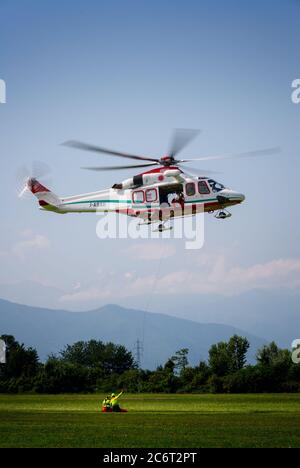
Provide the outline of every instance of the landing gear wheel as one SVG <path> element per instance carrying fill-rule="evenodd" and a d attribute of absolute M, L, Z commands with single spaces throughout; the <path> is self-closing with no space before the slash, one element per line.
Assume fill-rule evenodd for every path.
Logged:
<path fill-rule="evenodd" d="M 232 216 L 232 214 L 225 209 L 221 209 L 215 216 L 215 218 L 220 219 L 224 219 L 228 218 Z"/>

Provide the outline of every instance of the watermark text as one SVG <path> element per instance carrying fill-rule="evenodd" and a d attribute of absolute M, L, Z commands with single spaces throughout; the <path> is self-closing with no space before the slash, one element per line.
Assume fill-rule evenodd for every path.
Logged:
<path fill-rule="evenodd" d="M 300 102 L 300 79 L 295 79 L 294 81 L 293 79 L 292 85 L 291 85 L 294 89 L 291 95 L 291 99 L 294 104 L 299 104 Z"/>
<path fill-rule="evenodd" d="M 6 102 L 6 84 L 4 80 L 2 79 L 0 79 L 0 104 L 5 104 Z"/>
<path fill-rule="evenodd" d="M 183 239 L 185 242 L 185 248 L 189 250 L 201 249 L 204 244 L 204 210 L 202 206 L 195 215 L 192 208 L 185 208 L 174 213 L 170 208 L 163 208 L 149 213 L 146 213 L 144 217 L 140 215 L 132 217 L 126 213 L 118 214 L 98 211 L 97 214 L 100 218 L 97 223 L 96 228 L 96 234 L 99 239 L 124 239 L 128 238 L 133 239 Z"/>
<path fill-rule="evenodd" d="M 300 339 L 294 339 L 292 343 L 292 360 L 295 364 L 299 364 L 300 362 Z"/>
<path fill-rule="evenodd" d="M 6 362 L 6 345 L 4 341 L 5 340 L 0 339 L 0 364 L 5 364 Z"/>

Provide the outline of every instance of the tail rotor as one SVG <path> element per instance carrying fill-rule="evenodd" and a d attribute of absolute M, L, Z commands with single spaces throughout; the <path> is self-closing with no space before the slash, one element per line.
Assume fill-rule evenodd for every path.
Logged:
<path fill-rule="evenodd" d="M 30 167 L 24 165 L 18 169 L 16 176 L 17 196 L 22 199 L 28 197 L 31 192 L 32 187 L 37 179 L 42 179 L 44 183 L 50 183 L 48 177 L 51 172 L 51 170 L 49 166 L 43 162 L 39 161 L 33 161 Z"/>

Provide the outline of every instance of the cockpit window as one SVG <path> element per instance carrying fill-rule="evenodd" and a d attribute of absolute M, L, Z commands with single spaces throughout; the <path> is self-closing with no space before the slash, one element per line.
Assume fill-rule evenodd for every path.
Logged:
<path fill-rule="evenodd" d="M 224 189 L 226 187 L 220 183 L 219 183 L 212 179 L 209 179 L 208 182 L 213 192 L 218 192 Z"/>
<path fill-rule="evenodd" d="M 205 195 L 210 193 L 210 189 L 205 180 L 200 180 L 198 183 L 198 190 L 201 195 Z"/>

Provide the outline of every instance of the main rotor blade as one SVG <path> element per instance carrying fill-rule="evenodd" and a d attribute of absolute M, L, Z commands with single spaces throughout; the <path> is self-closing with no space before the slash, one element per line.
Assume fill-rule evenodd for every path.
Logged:
<path fill-rule="evenodd" d="M 177 154 L 182 151 L 182 149 L 190 143 L 201 131 L 196 129 L 175 129 L 172 138 L 168 155 L 172 157 L 173 157 Z"/>
<path fill-rule="evenodd" d="M 141 156 L 131 154 L 117 151 L 85 143 L 73 140 L 69 141 L 67 141 L 62 144 L 66 146 L 78 149 L 95 152 L 99 153 L 112 155 L 115 156 L 128 158 L 138 160 L 140 160 L 158 162 L 159 160 L 155 158 L 152 158 Z"/>
<path fill-rule="evenodd" d="M 86 170 L 101 171 L 120 170 L 125 169 L 136 168 L 153 167 L 153 166 L 158 164 L 154 163 L 152 164 L 147 164 L 135 165 L 131 165 L 125 166 L 127 165 L 117 166 L 112 166 L 98 167 L 100 166 L 92 167 L 83 167 L 81 168 Z"/>
<path fill-rule="evenodd" d="M 219 171 L 215 171 L 198 168 L 188 167 L 190 166 L 186 167 L 180 164 L 180 168 L 182 169 L 185 174 L 190 175 L 188 174 L 197 175 L 216 174 L 220 174 L 220 172 Z"/>
<path fill-rule="evenodd" d="M 281 151 L 280 147 L 272 147 L 274 148 L 270 148 L 259 150 L 241 153 L 224 155 L 220 155 L 212 156 L 197 158 L 181 160 L 180 159 L 179 163 L 183 163 L 196 161 L 217 160 L 228 159 L 239 158 L 248 157 L 265 156 L 279 154 Z"/>

